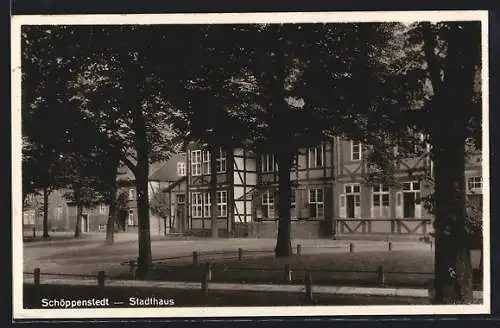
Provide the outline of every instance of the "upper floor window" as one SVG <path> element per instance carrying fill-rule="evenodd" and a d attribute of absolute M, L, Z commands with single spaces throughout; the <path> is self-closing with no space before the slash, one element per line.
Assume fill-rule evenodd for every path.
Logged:
<path fill-rule="evenodd" d="M 262 172 L 273 172 L 275 167 L 275 165 L 274 154 L 267 154 L 261 156 L 261 167 Z"/>
<path fill-rule="evenodd" d="M 57 206 L 55 209 L 55 217 L 59 219 L 60 218 L 62 217 L 63 209 L 61 206 Z"/>
<path fill-rule="evenodd" d="M 309 167 L 311 168 L 315 168 L 324 166 L 324 147 L 325 146 L 322 145 L 308 149 L 308 159 Z"/>
<path fill-rule="evenodd" d="M 201 150 L 194 150 L 192 151 L 191 152 L 191 173 L 193 176 L 197 176 L 201 175 Z"/>
<path fill-rule="evenodd" d="M 215 158 L 216 162 L 216 172 L 218 173 L 222 173 L 226 172 L 227 168 L 227 153 L 220 148 L 219 147 L 219 151 L 217 153 Z M 202 153 L 203 170 L 203 174 L 210 174 L 211 172 L 211 152 L 208 150 L 204 150 Z"/>
<path fill-rule="evenodd" d="M 211 170 L 210 169 L 210 159 L 211 155 L 209 151 L 208 150 L 204 150 L 202 153 L 203 167 L 203 174 L 210 174 Z"/>
<path fill-rule="evenodd" d="M 177 172 L 178 176 L 185 176 L 186 174 L 186 164 L 183 162 L 178 162 L 177 165 Z"/>
<path fill-rule="evenodd" d="M 482 185 L 482 178 L 479 176 L 475 176 L 473 177 L 469 177 L 467 181 L 468 189 L 470 192 L 474 192 L 481 191 Z"/>
<path fill-rule="evenodd" d="M 216 159 L 216 168 L 218 173 L 222 173 L 226 172 L 227 166 L 227 161 L 226 156 L 227 158 L 227 153 L 221 148 L 220 147 L 218 156 Z"/>
<path fill-rule="evenodd" d="M 106 212 L 106 205 L 104 204 L 100 204 L 99 211 L 102 215 L 103 214 Z"/>
<path fill-rule="evenodd" d="M 360 142 L 351 141 L 351 160 L 356 161 L 361 160 L 362 146 Z"/>

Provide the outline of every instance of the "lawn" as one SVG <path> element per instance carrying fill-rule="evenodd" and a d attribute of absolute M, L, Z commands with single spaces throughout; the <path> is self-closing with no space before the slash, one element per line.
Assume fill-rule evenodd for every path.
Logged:
<path fill-rule="evenodd" d="M 306 272 L 310 274 L 315 285 L 343 285 L 374 286 L 378 285 L 378 270 L 381 265 L 384 269 L 385 285 L 427 288 L 433 273 L 433 253 L 429 251 L 376 251 L 378 252 L 320 254 L 296 255 L 286 258 L 275 258 L 268 253 L 253 254 L 254 257 L 244 257 L 241 261 L 236 258 L 213 257 L 209 260 L 208 258 L 200 258 L 198 264 L 194 265 L 189 258 L 168 260 L 154 266 L 147 276 L 140 279 L 172 281 L 201 281 L 206 269 L 206 263 L 210 262 L 213 282 L 272 283 L 284 283 L 286 275 L 285 267 L 290 266 L 292 283 L 303 284 Z M 122 278 L 131 278 L 132 274 L 128 272 L 118 276 Z"/>

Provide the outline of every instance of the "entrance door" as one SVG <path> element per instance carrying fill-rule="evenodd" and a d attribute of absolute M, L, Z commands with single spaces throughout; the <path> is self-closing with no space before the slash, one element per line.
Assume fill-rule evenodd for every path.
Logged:
<path fill-rule="evenodd" d="M 347 200 L 347 206 L 346 210 L 347 218 L 354 218 L 355 216 L 355 196 L 353 195 L 348 195 L 346 196 Z"/>
<path fill-rule="evenodd" d="M 403 204 L 404 218 L 414 218 L 415 216 L 415 193 L 411 192 L 404 192 L 403 195 Z"/>
<path fill-rule="evenodd" d="M 89 221 L 88 214 L 82 214 L 82 231 L 85 232 L 89 232 Z"/>
<path fill-rule="evenodd" d="M 186 228 L 185 215 L 185 207 L 182 205 L 177 207 L 176 220 L 177 224 L 176 225 L 178 229 L 179 232 L 185 232 L 187 227 Z"/>

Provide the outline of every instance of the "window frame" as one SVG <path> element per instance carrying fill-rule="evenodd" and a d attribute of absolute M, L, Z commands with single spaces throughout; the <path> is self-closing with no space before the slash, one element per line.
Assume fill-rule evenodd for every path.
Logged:
<path fill-rule="evenodd" d="M 308 167 L 311 168 L 321 168 L 325 166 L 325 155 L 324 144 L 320 144 L 320 145 L 313 147 L 308 148 Z M 320 156 L 321 157 L 318 157 L 318 152 Z M 318 164 L 318 160 L 319 158 L 319 163 Z"/>
<path fill-rule="evenodd" d="M 202 218 L 203 216 L 203 197 L 201 192 L 191 192 L 191 217 L 194 218 Z"/>
<path fill-rule="evenodd" d="M 310 212 L 310 219 L 316 219 L 314 220 L 324 219 L 325 215 L 324 208 L 324 189 L 322 188 L 310 188 L 308 194 L 308 202 L 310 211 L 311 213 L 311 209 L 313 205 L 315 209 L 316 216 L 313 217 Z M 320 211 L 321 208 L 321 215 L 319 216 L 318 214 Z M 314 195 L 314 197 L 311 196 Z M 318 196 L 321 195 L 321 197 Z M 321 198 L 321 200 L 318 199 Z"/>
<path fill-rule="evenodd" d="M 275 159 L 274 154 L 262 154 L 261 157 L 261 172 L 264 173 L 270 173 L 275 171 Z"/>
<path fill-rule="evenodd" d="M 362 143 L 360 142 L 356 142 L 352 140 L 351 141 L 351 161 L 360 161 L 362 158 Z M 356 147 L 360 148 L 355 152 L 354 148 Z M 356 152 L 357 156 L 355 158 L 355 154 Z"/>
<path fill-rule="evenodd" d="M 217 217 L 227 217 L 228 213 L 227 210 L 228 202 L 227 195 L 227 191 L 225 190 L 220 190 L 222 191 L 217 191 L 216 195 L 217 209 Z"/>
<path fill-rule="evenodd" d="M 178 176 L 186 176 L 186 163 L 184 162 L 178 162 L 177 165 L 177 172 Z"/>
<path fill-rule="evenodd" d="M 192 176 L 201 176 L 202 174 L 202 157 L 201 150 L 197 149 L 198 150 L 192 150 L 191 153 L 191 172 L 190 172 Z"/>
<path fill-rule="evenodd" d="M 270 190 L 266 190 L 262 195 L 262 205 L 263 209 L 265 206 L 267 216 L 264 217 L 267 219 L 274 219 L 276 218 L 275 211 L 275 201 L 274 192 Z"/>

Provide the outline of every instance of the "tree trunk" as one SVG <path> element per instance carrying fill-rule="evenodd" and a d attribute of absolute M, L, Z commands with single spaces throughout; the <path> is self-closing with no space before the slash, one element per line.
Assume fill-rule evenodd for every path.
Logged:
<path fill-rule="evenodd" d="M 117 188 L 115 183 L 112 188 L 110 197 L 109 210 L 107 223 L 106 230 L 106 244 L 110 245 L 114 243 L 114 234 L 115 224 L 117 216 L 117 202 L 116 198 L 117 194 Z"/>
<path fill-rule="evenodd" d="M 136 181 L 137 200 L 138 220 L 138 247 L 139 249 L 137 274 L 145 274 L 148 270 L 152 262 L 150 228 L 149 205 L 148 183 L 149 173 L 149 150 L 146 131 L 146 126 L 141 108 L 136 108 L 134 112 L 135 147 L 137 154 L 137 162 L 135 175 Z"/>
<path fill-rule="evenodd" d="M 452 26 L 448 35 L 448 53 L 444 67 L 444 74 L 445 78 L 441 84 L 436 76 L 433 81 L 433 86 L 437 84 L 436 92 L 432 100 L 435 115 L 433 119 L 435 123 L 432 133 L 433 144 L 435 191 L 435 229 L 436 233 L 435 262 L 435 296 L 434 303 L 441 304 L 468 303 L 472 302 L 472 269 L 470 245 L 470 238 L 466 225 L 467 218 L 465 192 L 465 142 L 468 117 L 472 111 L 472 100 L 474 80 L 474 67 L 478 61 L 480 33 L 476 33 L 472 23 L 467 23 L 465 27 Z M 427 49 L 427 57 L 430 58 L 432 49 Z M 447 127 L 443 129 L 442 122 L 446 122 Z"/>
<path fill-rule="evenodd" d="M 278 213 L 279 217 L 277 241 L 275 251 L 275 257 L 287 257 L 292 255 L 291 238 L 291 215 L 290 211 L 291 205 L 291 183 L 290 176 L 293 160 L 293 152 L 289 151 L 284 145 L 281 149 L 276 152 L 276 157 L 278 165 L 279 188 L 278 203 Z"/>
<path fill-rule="evenodd" d="M 49 231 L 48 222 L 48 209 L 49 197 L 50 191 L 49 193 L 48 188 L 45 187 L 43 190 L 43 197 L 44 201 L 43 210 L 43 238 L 48 238 L 49 236 L 49 234 L 48 229 Z"/>
<path fill-rule="evenodd" d="M 211 146 L 210 155 L 210 188 L 211 210 L 211 234 L 212 238 L 218 238 L 217 212 L 217 178 L 216 159 L 219 151 L 219 147 L 217 147 L 214 142 Z"/>
<path fill-rule="evenodd" d="M 76 224 L 75 222 L 75 232 L 74 236 L 75 238 L 79 238 L 81 235 L 81 230 L 82 218 L 83 210 L 81 205 L 77 203 Z"/>

